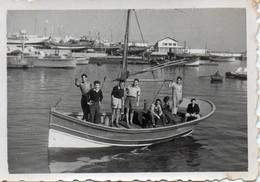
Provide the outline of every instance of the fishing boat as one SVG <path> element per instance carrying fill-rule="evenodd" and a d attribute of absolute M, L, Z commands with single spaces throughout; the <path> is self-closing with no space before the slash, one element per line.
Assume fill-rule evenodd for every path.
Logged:
<path fill-rule="evenodd" d="M 175 138 L 188 135 L 193 132 L 194 128 L 197 124 L 213 115 L 216 109 L 214 104 L 212 102 L 202 99 L 197 99 L 197 104 L 199 105 L 201 117 L 199 119 L 195 119 L 185 122 L 180 122 L 179 124 L 166 126 L 160 125 L 154 128 L 148 128 L 143 125 L 149 119 L 134 119 L 133 124 L 133 126 L 128 126 L 123 120 L 119 122 L 119 127 L 114 127 L 110 126 L 109 122 L 110 113 L 102 113 L 101 118 L 103 118 L 100 123 L 91 122 L 82 120 L 82 114 L 74 112 L 67 112 L 69 113 L 58 111 L 55 107 L 50 110 L 49 139 L 48 148 L 90 148 L 111 147 L 115 146 L 120 147 L 133 147 L 146 146 L 171 140 Z M 127 69 L 127 58 L 128 42 L 130 10 L 128 10 L 127 17 L 126 31 L 125 34 L 123 62 L 121 70 L 121 76 L 117 79 L 131 80 L 127 76 L 137 74 L 137 72 L 131 74 Z M 186 110 L 191 98 L 183 98 L 183 100 L 179 106 L 178 112 L 180 119 L 184 121 Z M 143 109 L 144 110 L 136 110 L 134 118 L 136 115 L 143 116 L 139 118 L 146 118 L 147 110 Z M 146 69 L 141 71 L 147 71 Z"/>
<path fill-rule="evenodd" d="M 146 146 L 171 140 L 178 137 L 184 136 L 189 134 L 193 131 L 195 126 L 200 122 L 206 119 L 212 115 L 215 111 L 215 107 L 213 103 L 202 99 L 197 99 L 197 103 L 200 107 L 201 111 L 201 118 L 178 124 L 174 125 L 157 127 L 158 128 L 142 128 L 136 124 L 130 129 L 125 127 L 122 123 L 119 128 L 115 127 L 111 127 L 106 125 L 102 123 L 97 124 L 81 120 L 81 116 L 76 114 L 60 112 L 54 109 L 50 110 L 50 120 L 49 141 L 48 148 L 88 148 L 111 147 L 113 146 L 130 147 Z M 180 106 L 181 110 L 186 110 L 186 108 L 190 102 L 190 98 L 184 98 L 182 103 Z"/>
<path fill-rule="evenodd" d="M 49 40 L 49 37 L 41 36 L 31 35 L 27 35 L 25 30 L 21 30 L 20 33 L 21 34 L 13 34 L 9 36 L 7 36 L 7 44 L 38 44 L 43 43 L 48 40 Z"/>
<path fill-rule="evenodd" d="M 33 55 L 31 56 L 32 60 L 32 63 L 33 67 L 37 67 L 54 68 L 75 68 L 77 62 L 75 58 L 71 57 L 67 57 L 63 55 L 59 55 L 58 53 L 54 54 L 46 55 L 41 51 L 38 51 L 38 55 L 36 51 L 35 54 L 37 55 Z"/>
<path fill-rule="evenodd" d="M 57 43 L 52 41 L 49 41 L 45 43 L 46 46 L 52 49 L 70 50 L 79 50 L 91 48 L 91 47 L 93 44 L 93 42 L 85 42 L 83 43 L 79 42 L 73 43 L 75 42 L 68 42 L 64 43 L 62 42 Z"/>

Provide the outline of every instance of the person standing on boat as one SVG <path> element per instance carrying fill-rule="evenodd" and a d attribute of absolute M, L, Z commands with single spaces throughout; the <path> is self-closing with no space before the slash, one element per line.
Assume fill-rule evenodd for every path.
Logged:
<path fill-rule="evenodd" d="M 125 90 L 124 86 L 125 82 L 124 80 L 120 80 L 118 85 L 113 88 L 111 95 L 111 100 L 112 114 L 111 119 L 113 125 L 114 119 L 116 116 L 116 121 L 115 126 L 118 127 L 119 122 L 120 112 L 124 103 L 125 94 Z"/>
<path fill-rule="evenodd" d="M 90 122 L 96 123 L 100 123 L 100 106 L 103 99 L 103 95 L 101 90 L 100 87 L 100 81 L 94 81 L 94 88 L 89 91 L 87 95 L 87 99 L 90 109 Z"/>
<path fill-rule="evenodd" d="M 75 78 L 75 85 L 80 88 L 82 95 L 81 101 L 81 105 L 83 112 L 83 120 L 88 120 L 89 108 L 88 104 L 87 103 L 87 99 L 86 99 L 88 91 L 92 88 L 92 84 L 87 81 L 87 76 L 84 72 L 81 76 L 82 82 L 80 83 L 78 83 L 78 78 Z"/>
<path fill-rule="evenodd" d="M 198 113 L 200 113 L 200 109 L 198 105 L 197 103 L 196 105 L 196 99 L 192 98 L 194 99 L 191 99 L 191 103 L 188 105 L 187 110 L 187 114 L 186 112 L 184 122 L 186 122 L 188 117 L 192 117 L 197 119 L 200 118 L 200 114 Z"/>
<path fill-rule="evenodd" d="M 172 112 L 175 116 L 176 115 L 178 111 L 178 107 L 179 105 L 182 101 L 182 79 L 181 77 L 177 77 L 177 81 L 176 83 L 174 82 L 169 83 L 169 88 L 172 88 L 172 97 L 173 101 Z"/>
<path fill-rule="evenodd" d="M 126 88 L 126 97 L 125 101 L 126 115 L 127 126 L 130 125 L 128 124 L 133 125 L 133 121 L 134 111 L 136 109 L 138 109 L 140 99 L 141 91 L 140 87 L 138 86 L 139 82 L 139 79 L 135 78 L 133 84 L 132 84 Z M 129 112 L 130 114 L 130 123 L 129 121 Z"/>
<path fill-rule="evenodd" d="M 157 127 L 155 126 L 160 122 L 163 124 L 161 125 L 165 125 L 166 123 L 166 118 L 162 110 L 161 101 L 160 99 L 156 99 L 155 104 L 152 104 L 150 108 L 150 114 L 153 127 Z M 150 126 L 150 123 L 149 124 Z"/>

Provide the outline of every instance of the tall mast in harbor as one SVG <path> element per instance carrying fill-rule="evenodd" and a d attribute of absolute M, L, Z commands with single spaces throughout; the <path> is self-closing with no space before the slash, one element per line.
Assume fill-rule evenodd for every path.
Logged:
<path fill-rule="evenodd" d="M 126 27 L 124 41 L 123 59 L 122 68 L 121 74 L 121 78 L 127 78 L 127 55 L 128 49 L 129 33 L 129 28 L 130 16 L 131 10 L 129 9 L 127 13 L 127 18 Z"/>

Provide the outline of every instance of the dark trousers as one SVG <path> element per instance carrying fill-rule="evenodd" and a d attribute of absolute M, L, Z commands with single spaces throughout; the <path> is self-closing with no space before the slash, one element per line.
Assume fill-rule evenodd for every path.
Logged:
<path fill-rule="evenodd" d="M 161 125 L 165 125 L 166 124 L 166 120 L 167 120 L 165 115 L 163 113 L 160 117 L 160 119 L 157 118 L 154 114 L 150 113 L 152 125 L 157 125 L 157 124 Z M 150 124 L 150 121 L 148 125 L 150 126 L 151 122 Z"/>
<path fill-rule="evenodd" d="M 96 123 L 100 123 L 100 106 L 98 102 L 95 102 L 91 104 L 90 107 L 90 122 Z"/>
<path fill-rule="evenodd" d="M 81 105 L 83 113 L 83 119 L 88 120 L 88 116 L 90 112 L 89 109 L 89 105 L 87 104 L 87 100 L 86 95 L 82 95 L 81 101 Z"/>

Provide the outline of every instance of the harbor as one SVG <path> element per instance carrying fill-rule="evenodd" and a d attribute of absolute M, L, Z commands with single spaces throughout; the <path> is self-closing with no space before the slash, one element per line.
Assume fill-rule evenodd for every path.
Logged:
<path fill-rule="evenodd" d="M 94 35 L 80 35 L 77 28 L 73 36 L 65 32 L 65 28 L 58 28 L 58 36 L 54 37 L 53 28 L 51 34 L 44 28 L 44 35 L 29 36 L 25 30 L 21 30 L 19 34 L 8 33 L 7 38 L 8 121 L 8 131 L 9 169 L 11 173 L 38 172 L 51 173 L 142 172 L 169 172 L 196 171 L 207 172 L 211 167 L 215 171 L 243 171 L 247 169 L 247 128 L 247 57 L 244 45 L 231 49 L 227 47 L 217 46 L 210 42 L 186 40 L 183 36 L 167 35 L 161 34 L 155 38 L 150 35 L 150 39 L 145 40 L 142 30 L 139 21 L 136 10 L 128 9 L 119 13 L 124 13 L 122 26 L 123 34 L 118 34 L 117 40 L 113 36 L 112 30 L 110 40 L 103 38 L 100 32 Z M 132 22 L 131 18 L 137 22 L 136 26 L 141 36 L 141 40 L 137 40 L 137 34 L 131 31 Z M 38 168 L 34 167 L 36 159 L 39 163 Z M 28 165 L 23 167 L 24 159 Z M 218 161 L 227 165 L 219 165 Z"/>

